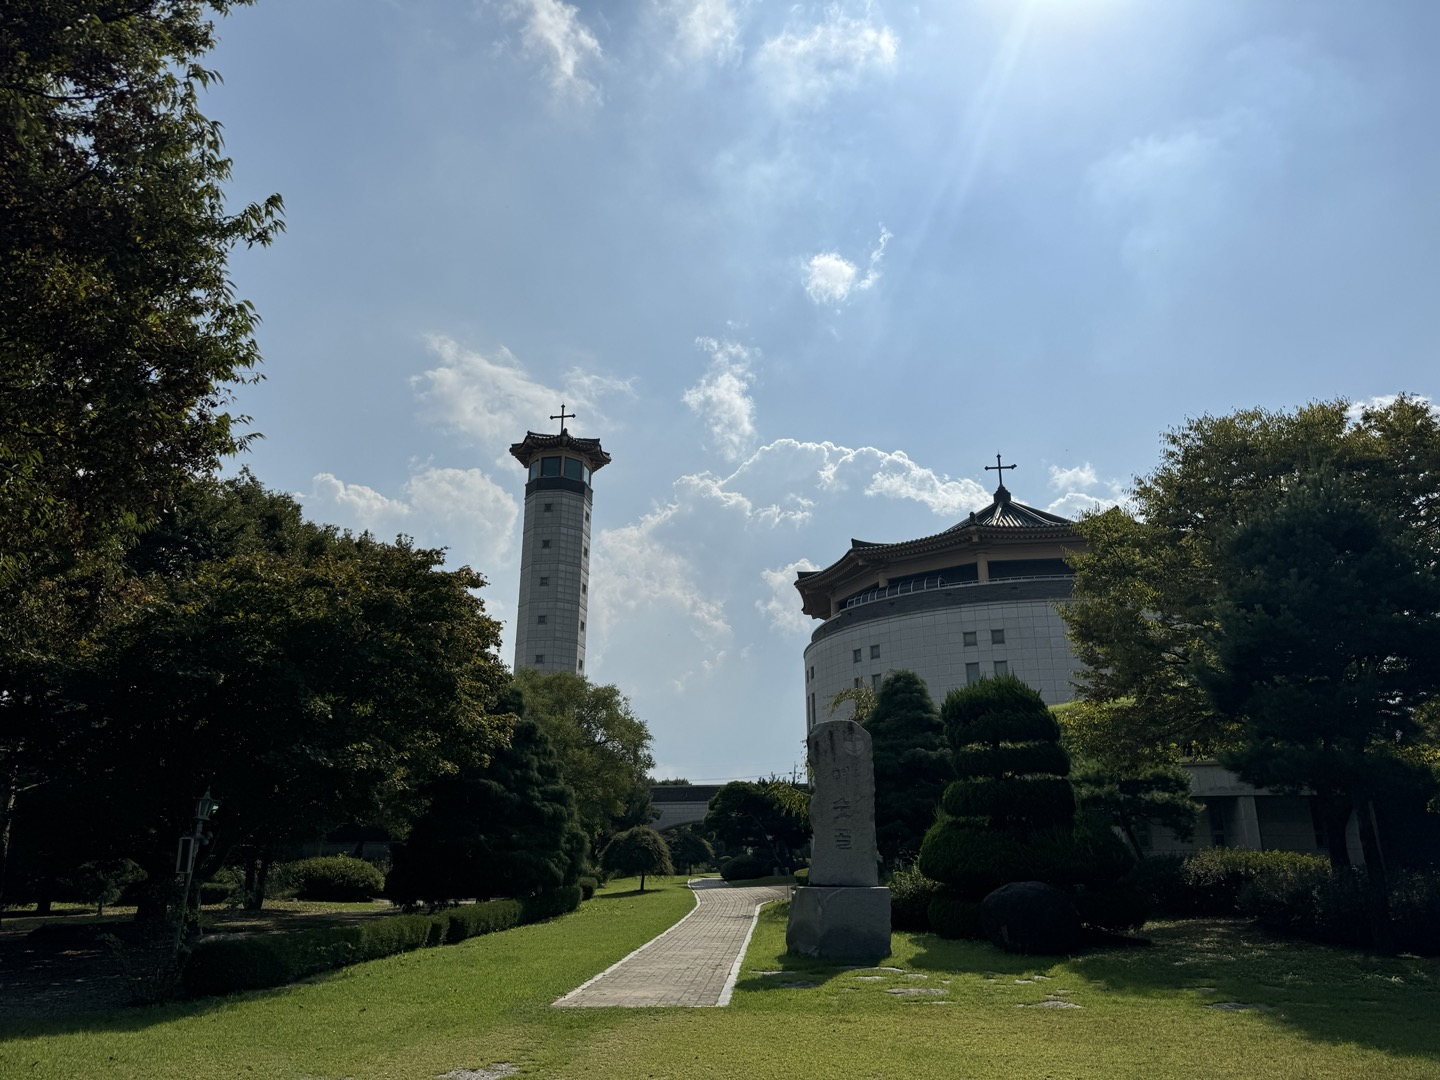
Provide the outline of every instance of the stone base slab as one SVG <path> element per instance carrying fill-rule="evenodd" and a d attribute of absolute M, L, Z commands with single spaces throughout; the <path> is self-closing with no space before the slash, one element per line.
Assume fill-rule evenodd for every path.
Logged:
<path fill-rule="evenodd" d="M 786 938 L 788 952 L 819 958 L 865 959 L 886 957 L 891 953 L 891 898 L 889 889 L 882 887 L 806 887 L 797 887 L 793 892 Z"/>

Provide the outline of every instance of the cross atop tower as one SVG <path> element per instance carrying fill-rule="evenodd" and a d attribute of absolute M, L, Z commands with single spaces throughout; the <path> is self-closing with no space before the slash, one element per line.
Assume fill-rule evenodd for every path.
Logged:
<path fill-rule="evenodd" d="M 566 431 L 565 422 L 567 416 L 564 403 L 562 403 L 560 414 L 552 414 L 549 419 L 561 419 L 561 432 L 563 435 Z M 570 413 L 567 418 L 575 418 L 576 414 Z"/>

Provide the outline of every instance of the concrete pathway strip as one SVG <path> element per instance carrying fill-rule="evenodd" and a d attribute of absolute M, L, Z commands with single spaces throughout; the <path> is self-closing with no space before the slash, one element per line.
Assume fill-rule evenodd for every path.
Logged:
<path fill-rule="evenodd" d="M 717 879 L 700 879 L 689 882 L 697 900 L 696 907 L 672 927 L 553 1003 L 554 1007 L 634 1007 L 657 1006 L 712 1007 L 728 1005 L 762 903 L 788 896 L 789 886 L 732 887 Z"/>

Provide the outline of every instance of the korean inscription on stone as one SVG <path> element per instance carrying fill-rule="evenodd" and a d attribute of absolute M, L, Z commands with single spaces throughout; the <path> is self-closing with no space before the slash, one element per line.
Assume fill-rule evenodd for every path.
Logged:
<path fill-rule="evenodd" d="M 814 726 L 807 741 L 815 789 L 810 802 L 810 817 L 814 840 L 809 881 L 812 886 L 875 886 L 878 882 L 874 822 L 874 788 L 871 738 L 862 726 L 852 721 L 830 721 Z"/>

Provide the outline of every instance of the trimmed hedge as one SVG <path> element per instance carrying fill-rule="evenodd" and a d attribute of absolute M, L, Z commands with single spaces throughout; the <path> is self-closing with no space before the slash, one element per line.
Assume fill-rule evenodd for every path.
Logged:
<path fill-rule="evenodd" d="M 1183 865 L 1182 876 L 1188 889 L 1189 914 L 1212 916 L 1232 916 L 1240 913 L 1239 899 L 1241 890 L 1263 872 L 1269 870 L 1299 874 L 1313 872 L 1328 873 L 1329 863 L 1324 857 L 1275 850 L 1265 851 L 1212 847 L 1200 851 L 1189 857 Z"/>
<path fill-rule="evenodd" d="M 572 912 L 579 907 L 582 897 L 582 889 L 577 883 L 554 888 L 526 898 L 520 902 L 522 907 L 521 923 L 535 922 Z"/>
<path fill-rule="evenodd" d="M 424 947 L 452 944 L 474 937 L 575 910 L 580 901 L 580 886 L 565 886 L 521 901 L 504 900 L 468 905 L 434 915 L 397 915 L 366 919 L 353 924 L 270 934 L 204 940 L 192 953 L 184 972 L 184 986 L 191 997 L 211 996 L 282 985 L 329 970 Z"/>
<path fill-rule="evenodd" d="M 581 890 L 581 897 L 583 901 L 592 899 L 599 886 L 599 881 L 595 876 L 583 875 L 578 879 L 577 883 Z"/>
<path fill-rule="evenodd" d="M 309 858 L 289 864 L 286 870 L 300 900 L 335 902 L 350 902 L 365 901 L 383 894 L 385 885 L 384 876 L 376 866 L 362 859 L 342 855 Z"/>
<path fill-rule="evenodd" d="M 721 865 L 721 876 L 726 881 L 747 880 L 770 876 L 774 866 L 774 858 L 750 853 L 734 857 Z"/>

